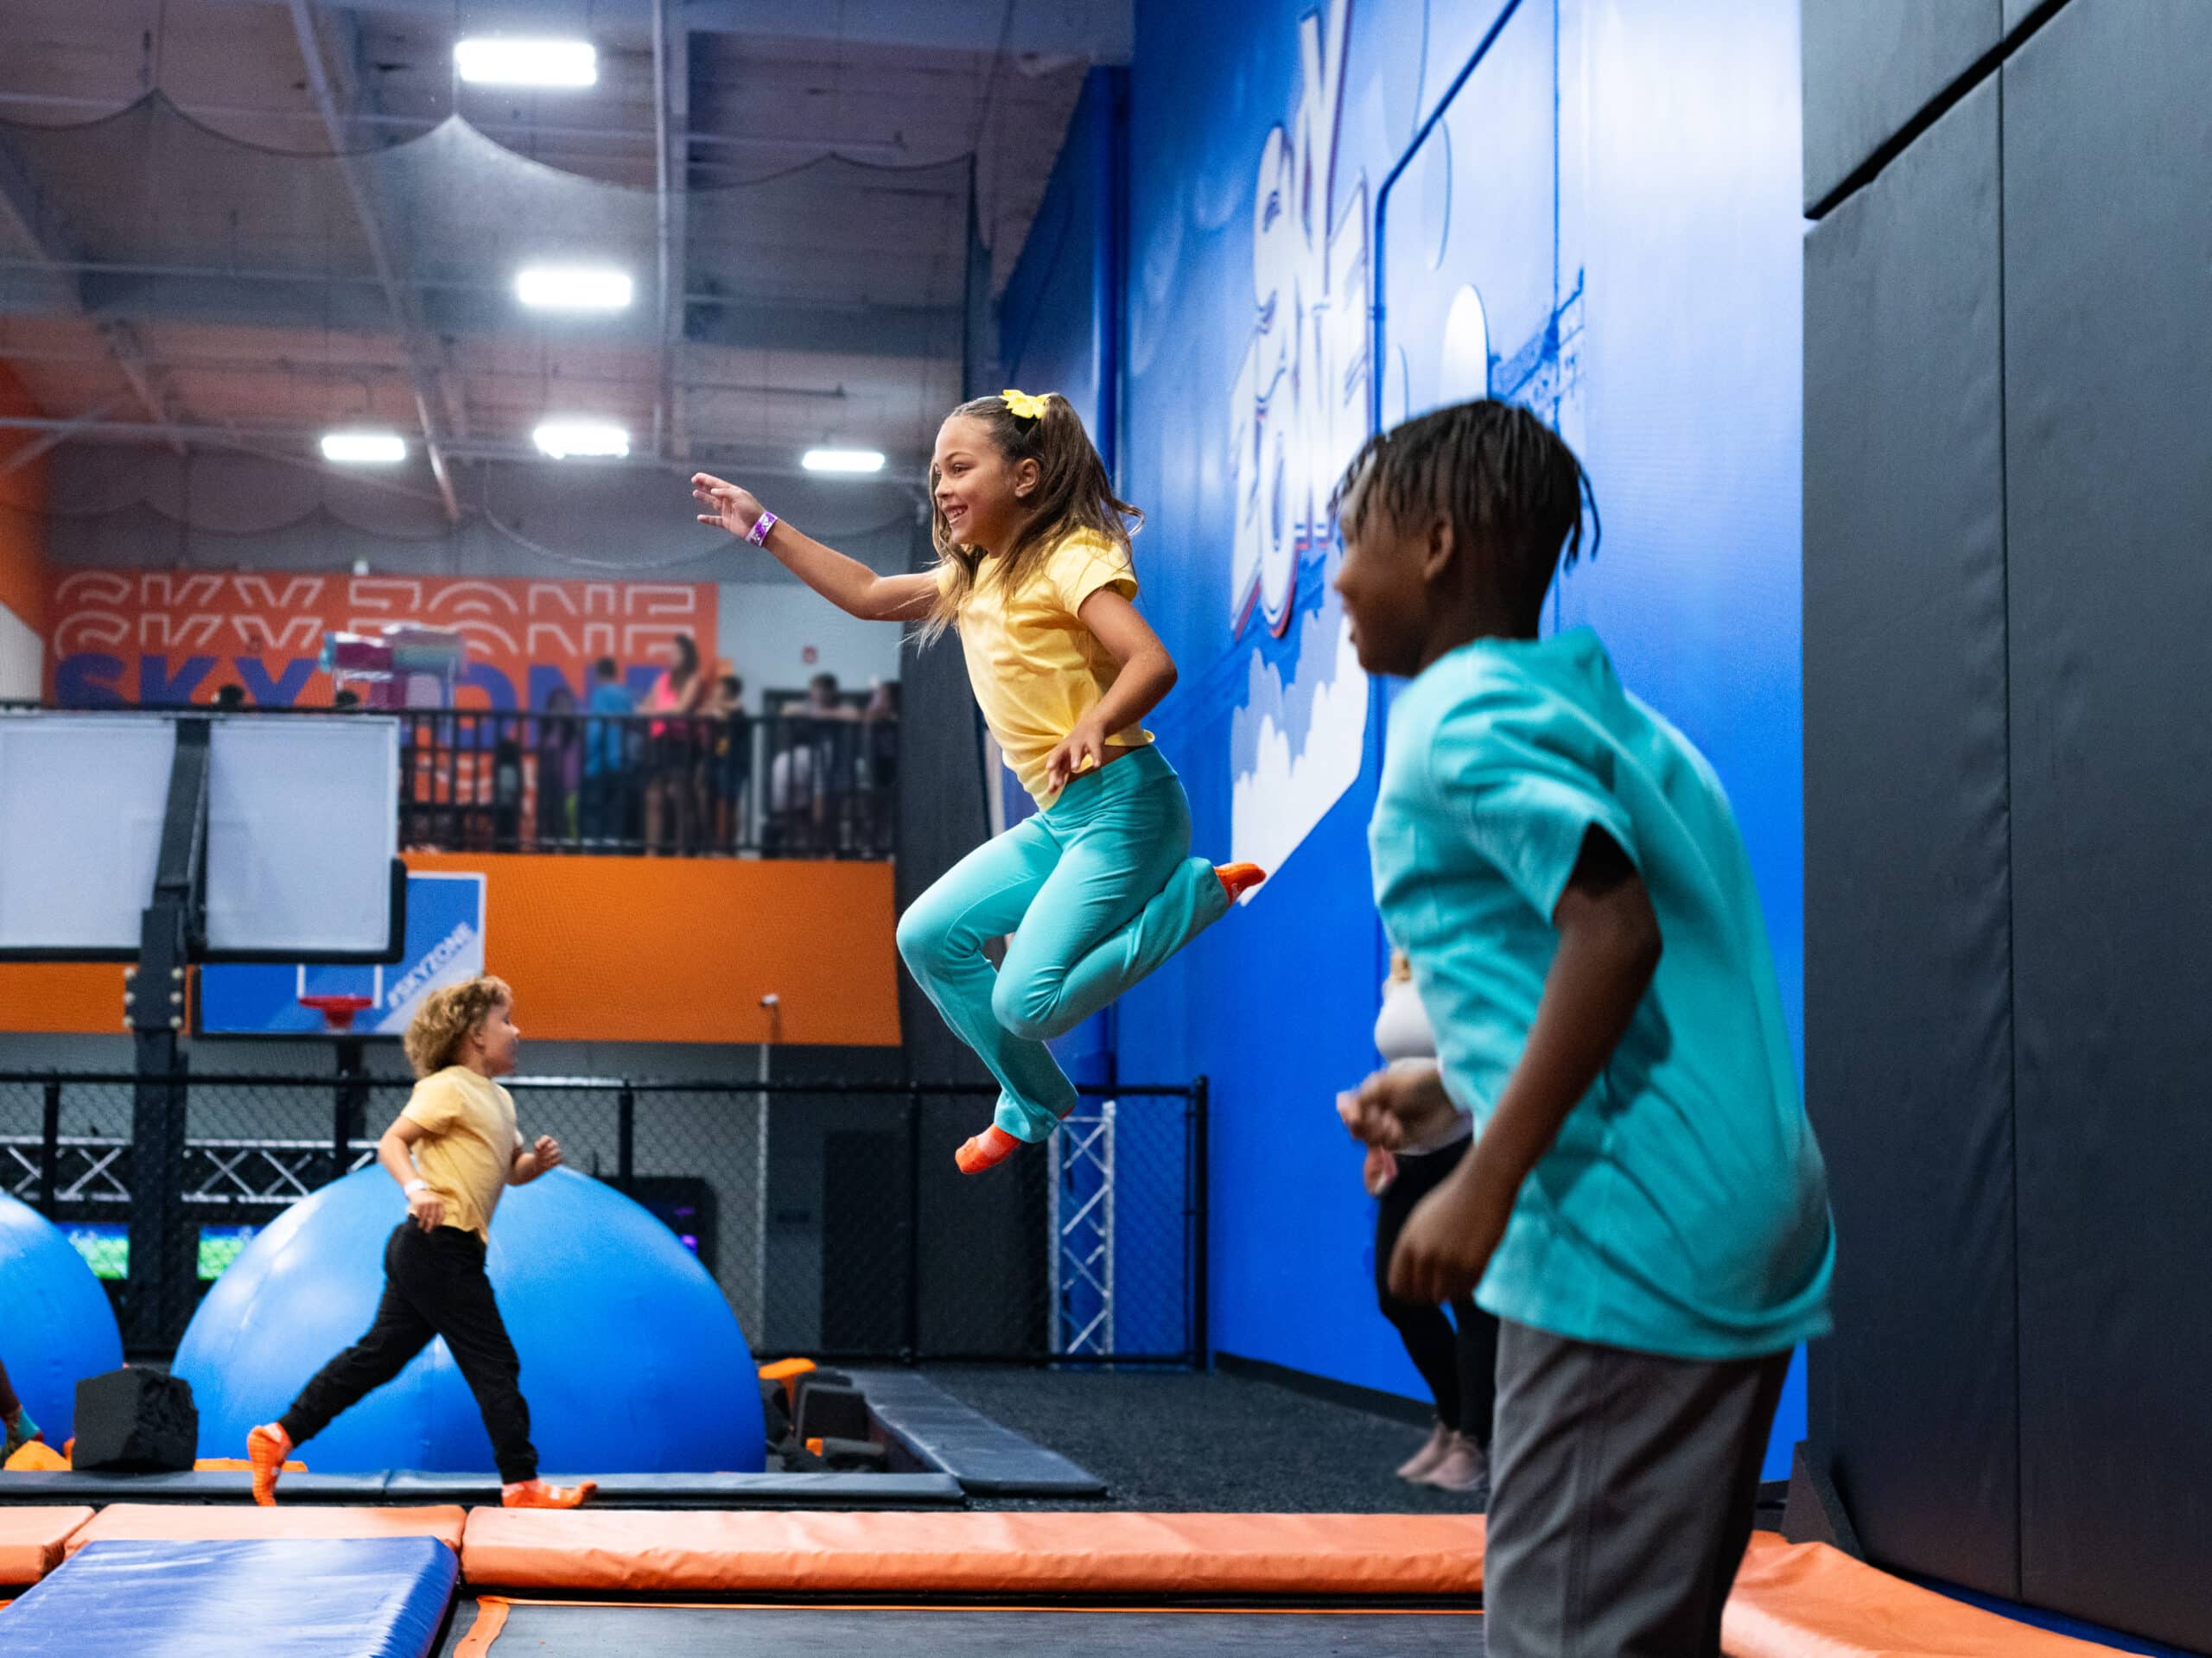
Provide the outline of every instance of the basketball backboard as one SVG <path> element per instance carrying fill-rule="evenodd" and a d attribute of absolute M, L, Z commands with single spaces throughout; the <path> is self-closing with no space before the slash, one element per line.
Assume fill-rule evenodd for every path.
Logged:
<path fill-rule="evenodd" d="M 400 945 L 404 895 L 397 869 L 399 734 L 397 721 L 367 715 L 213 716 L 208 753 L 204 960 L 388 960 Z M 130 960 L 139 956 L 142 914 L 151 901 L 181 716 L 41 711 L 0 719 L 0 959 Z"/>

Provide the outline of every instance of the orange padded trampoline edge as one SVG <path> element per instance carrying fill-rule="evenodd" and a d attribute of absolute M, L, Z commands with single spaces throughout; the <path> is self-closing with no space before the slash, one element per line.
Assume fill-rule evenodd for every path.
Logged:
<path fill-rule="evenodd" d="M 1915 1585 L 1821 1543 L 1795 1545 L 1773 1532 L 1754 1534 L 1724 1614 L 1723 1648 L 1731 1658 L 1882 1658 L 1897 1652 L 1901 1631 L 1910 1631 L 1911 1652 L 1945 1655 L 1945 1658 L 2088 1658 L 2120 1650 L 2034 1628 Z"/>
<path fill-rule="evenodd" d="M 469 1582 L 491 1589 L 722 1594 L 794 1590 L 817 1594 L 1184 1594 L 1478 1595 L 1484 1521 L 1473 1515 L 1349 1515 L 969 1512 L 965 1514 L 591 1511 L 556 1514 L 480 1509 L 471 1513 L 463 1541 L 462 1570 Z"/>
<path fill-rule="evenodd" d="M 510 1603 L 503 1598 L 487 1597 L 478 1600 L 476 1617 L 466 1636 L 454 1650 L 454 1658 L 484 1658 L 498 1638 L 506 1622 Z"/>

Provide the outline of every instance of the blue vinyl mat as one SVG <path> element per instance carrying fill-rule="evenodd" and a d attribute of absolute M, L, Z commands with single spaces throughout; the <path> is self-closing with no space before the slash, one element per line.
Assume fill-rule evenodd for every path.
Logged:
<path fill-rule="evenodd" d="M 458 1577 L 458 1560 L 442 1542 L 427 1537 L 366 1540 L 276 1541 L 98 1541 L 90 1543 L 0 1615 L 0 1653 L 51 1658 L 118 1658 L 118 1655 L 161 1655 L 161 1658 L 230 1658 L 249 1652 L 259 1658 L 424 1658 L 436 1639 Z"/>

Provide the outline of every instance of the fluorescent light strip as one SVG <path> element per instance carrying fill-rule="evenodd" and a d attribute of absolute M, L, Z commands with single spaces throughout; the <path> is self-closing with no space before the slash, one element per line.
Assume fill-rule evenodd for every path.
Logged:
<path fill-rule="evenodd" d="M 350 464 L 392 464 L 404 460 L 408 450 L 403 438 L 394 433 L 367 431 L 327 433 L 321 441 L 321 450 L 326 461 Z"/>
<path fill-rule="evenodd" d="M 515 289 L 519 303 L 536 309 L 620 310 L 633 302 L 633 281 L 626 272 L 609 268 L 558 266 L 529 266 L 517 273 Z"/>
<path fill-rule="evenodd" d="M 577 457 L 623 458 L 630 454 L 630 437 L 626 429 L 608 423 L 575 420 L 562 420 L 542 422 L 532 435 L 539 451 L 554 459 Z"/>
<path fill-rule="evenodd" d="M 886 456 L 878 451 L 817 448 L 804 453 L 801 463 L 804 469 L 813 472 L 854 473 L 870 473 L 880 472 L 886 464 Z"/>
<path fill-rule="evenodd" d="M 461 80 L 477 84 L 574 88 L 594 86 L 598 78 L 595 47 L 588 41 L 544 39 L 514 39 L 495 36 L 461 38 L 454 46 L 454 61 Z"/>

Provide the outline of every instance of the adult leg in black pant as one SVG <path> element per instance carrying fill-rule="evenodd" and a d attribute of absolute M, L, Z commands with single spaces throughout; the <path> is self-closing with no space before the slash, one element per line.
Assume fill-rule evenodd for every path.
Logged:
<path fill-rule="evenodd" d="M 1465 1153 L 1466 1141 L 1438 1151 L 1398 1158 L 1396 1177 L 1380 1196 L 1374 1255 L 1378 1307 L 1395 1327 L 1435 1402 L 1436 1420 L 1427 1444 L 1398 1470 L 1403 1478 L 1445 1483 L 1448 1489 L 1471 1490 L 1481 1483 L 1494 1394 L 1496 1323 L 1465 1298 L 1452 1303 L 1458 1327 L 1440 1306 L 1398 1299 L 1388 1291 L 1389 1263 L 1401 1231 L 1414 1207 L 1451 1173 Z"/>

